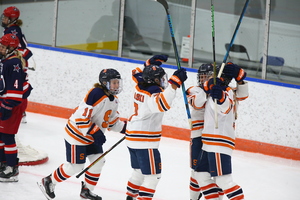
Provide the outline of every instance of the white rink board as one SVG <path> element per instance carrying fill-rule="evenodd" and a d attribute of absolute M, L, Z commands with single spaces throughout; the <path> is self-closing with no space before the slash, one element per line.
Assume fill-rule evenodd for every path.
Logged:
<path fill-rule="evenodd" d="M 119 109 L 121 117 L 128 118 L 130 114 L 130 109 L 134 86 L 131 77 L 131 70 L 139 65 L 137 62 L 144 63 L 141 61 L 135 61 L 131 59 L 121 58 L 110 56 L 99 56 L 104 58 L 99 58 L 86 55 L 75 54 L 68 50 L 69 54 L 59 49 L 55 51 L 35 47 L 31 47 L 37 67 L 36 71 L 29 71 L 29 79 L 34 88 L 30 97 L 29 101 L 69 108 L 75 108 L 87 92 L 98 79 L 99 72 L 105 68 L 115 68 L 120 72 L 123 79 L 123 92 L 119 95 L 120 103 Z M 248 99 L 240 103 L 237 124 L 237 137 L 247 139 L 268 143 L 292 147 L 296 148 L 300 148 L 300 140 L 299 136 L 300 124 L 300 110 L 299 103 L 300 90 L 292 88 L 279 86 L 257 82 L 249 81 L 249 91 L 250 95 Z M 181 88 L 177 93 L 178 98 L 174 100 L 172 109 L 165 114 L 163 124 L 183 128 L 188 128 L 188 122 Z M 186 88 L 196 84 L 196 76 L 195 69 L 188 69 L 188 79 L 185 83 Z M 174 73 L 175 66 L 168 65 L 164 65 L 169 78 Z"/>

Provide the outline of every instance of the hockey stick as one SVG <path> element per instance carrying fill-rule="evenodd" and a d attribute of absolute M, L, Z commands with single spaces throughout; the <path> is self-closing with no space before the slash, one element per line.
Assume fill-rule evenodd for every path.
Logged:
<path fill-rule="evenodd" d="M 245 4 L 244 5 L 243 10 L 241 14 L 237 24 L 234 32 L 229 45 L 227 49 L 227 51 L 223 59 L 223 61 L 220 69 L 218 74 L 218 78 L 220 78 L 224 68 L 226 62 L 229 55 L 229 52 L 232 46 L 234 41 L 239 28 L 243 18 L 249 2 L 251 0 L 246 0 Z"/>
<path fill-rule="evenodd" d="M 211 10 L 212 26 L 212 38 L 213 54 L 213 62 L 214 78 L 214 84 L 216 84 L 216 64 L 215 49 L 215 33 L 214 18 L 214 7 L 213 0 L 211 0 Z"/>
<path fill-rule="evenodd" d="M 211 0 L 211 12 L 212 28 L 212 39 L 213 55 L 213 80 L 215 86 L 216 84 L 216 64 L 215 47 L 215 34 L 214 17 L 214 5 L 213 0 Z M 217 107 L 217 101 L 215 98 L 214 102 L 214 106 L 215 122 L 215 128 L 218 129 L 218 124 Z"/>
<path fill-rule="evenodd" d="M 180 60 L 177 47 L 175 38 L 173 29 L 172 22 L 170 14 L 168 10 L 169 9 L 168 4 L 166 0 L 154 0 L 156 1 L 163 5 L 163 6 L 165 9 L 167 16 L 170 32 L 172 40 L 173 47 L 174 49 L 177 66 L 178 69 L 182 68 L 181 67 Z M 186 95 L 185 90 L 185 86 L 183 82 L 182 85 L 182 91 L 185 103 L 186 111 L 190 127 L 191 129 L 192 127 L 191 116 L 190 112 Z"/>
<path fill-rule="evenodd" d="M 76 174 L 76 178 L 78 178 L 84 173 L 87 171 L 100 160 L 107 154 L 112 150 L 118 145 L 125 139 L 125 136 L 122 138 L 109 149 L 105 152 L 98 158 L 87 167 L 83 170 L 77 175 Z"/>
<path fill-rule="evenodd" d="M 36 69 L 36 64 L 34 59 L 33 58 L 32 56 L 31 59 L 32 63 L 31 61 L 32 67 L 28 67 L 29 70 L 35 71 Z"/>

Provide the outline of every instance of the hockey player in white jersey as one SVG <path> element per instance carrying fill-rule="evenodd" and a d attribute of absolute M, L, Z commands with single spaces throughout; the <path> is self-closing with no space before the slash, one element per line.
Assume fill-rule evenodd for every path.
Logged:
<path fill-rule="evenodd" d="M 231 158 L 232 152 L 235 146 L 235 140 L 236 100 L 235 96 L 242 95 L 242 99 L 248 96 L 247 84 L 243 81 L 247 74 L 242 68 L 232 63 L 227 63 L 221 76 L 221 79 L 216 78 L 216 85 L 212 78 L 204 83 L 204 89 L 209 95 L 206 103 L 204 117 L 204 127 L 202 131 L 202 139 L 203 145 L 201 155 L 197 162 L 195 169 L 196 173 L 194 174 L 203 194 L 205 199 L 216 200 L 222 199 L 222 195 L 220 196 L 219 188 L 221 188 L 229 200 L 243 200 L 244 196 L 242 188 L 233 181 L 232 176 L 232 171 Z M 232 88 L 228 86 L 232 79 L 233 77 L 238 83 L 236 93 Z M 215 126 L 215 108 L 214 99 L 217 103 L 217 117 L 218 127 Z M 240 86 L 245 85 L 244 90 L 239 91 Z"/>
<path fill-rule="evenodd" d="M 186 92 L 188 96 L 188 101 L 191 109 L 192 128 L 190 138 L 191 138 L 190 143 L 190 165 L 191 169 L 190 186 L 190 200 L 199 200 L 202 195 L 200 188 L 197 181 L 195 177 L 195 172 L 194 170 L 199 159 L 201 155 L 202 149 L 202 131 L 204 127 L 204 117 L 205 107 L 208 95 L 203 89 L 203 85 L 205 81 L 209 80 L 213 73 L 213 64 L 201 64 L 197 72 L 197 85 L 189 87 Z"/>
<path fill-rule="evenodd" d="M 119 120 L 118 106 L 119 102 L 117 95 L 122 91 L 122 80 L 118 71 L 114 69 L 103 69 L 99 75 L 99 83 L 95 83 L 93 88 L 89 90 L 84 98 L 69 119 L 65 128 L 65 146 L 66 148 L 67 162 L 63 163 L 48 176 L 43 178 L 38 184 L 47 199 L 54 199 L 55 197 L 54 188 L 56 184 L 64 181 L 83 170 L 87 158 L 92 162 L 102 155 L 103 151 L 102 145 L 106 140 L 104 133 L 107 129 L 118 132 L 125 133 L 126 127 L 126 123 Z M 92 166 L 89 170 L 85 172 L 85 176 L 80 193 L 79 194 L 83 199 L 99 200 L 103 199 L 92 192 L 98 181 L 105 162 L 105 158 L 103 158 Z"/>
<path fill-rule="evenodd" d="M 213 72 L 213 64 L 203 64 L 199 67 L 197 75 L 198 85 L 188 88 L 187 93 L 191 110 L 191 114 L 192 122 L 190 156 L 191 156 L 190 163 L 191 168 L 190 187 L 190 200 L 199 200 L 202 196 L 198 182 L 196 178 L 195 174 L 200 173 L 195 170 L 197 164 L 200 159 L 202 151 L 202 131 L 205 125 L 204 122 L 204 115 L 206 103 L 208 95 L 203 88 L 204 82 L 208 80 L 212 76 Z M 247 98 L 248 96 L 248 86 L 247 82 L 243 80 L 247 74 L 240 67 L 229 62 L 225 65 L 224 72 L 230 80 L 233 78 L 240 81 L 231 81 L 230 85 L 236 93 L 235 97 L 238 102 Z M 217 200 L 222 198 L 224 194 L 221 188 L 216 187 L 213 191 L 206 192 L 206 197 L 218 196 Z M 236 78 L 237 74 L 241 69 L 241 74 L 245 75 L 240 79 Z M 237 82 L 237 86 L 233 84 Z M 236 112 L 236 107 L 234 108 L 235 112 Z"/>
<path fill-rule="evenodd" d="M 156 188 L 161 176 L 161 159 L 159 149 L 158 151 L 162 130 L 162 120 L 165 112 L 169 110 L 176 94 L 176 89 L 187 79 L 186 70 L 183 68 L 176 70 L 169 80 L 170 85 L 168 85 L 168 80 L 165 71 L 160 65 L 167 60 L 167 56 L 160 55 L 156 55 L 146 61 L 145 65 L 137 68 L 132 71 L 133 76 L 132 77 L 136 84 L 134 93 L 133 112 L 128 121 L 126 132 L 126 143 L 128 147 L 133 171 L 127 185 L 127 196 L 126 200 L 146 200 L 144 199 L 151 200 L 155 193 Z"/>

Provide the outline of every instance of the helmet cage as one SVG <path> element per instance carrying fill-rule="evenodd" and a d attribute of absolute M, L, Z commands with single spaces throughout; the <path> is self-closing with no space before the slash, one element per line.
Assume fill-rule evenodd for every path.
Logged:
<path fill-rule="evenodd" d="M 168 78 L 167 74 L 164 74 L 160 79 L 160 84 L 159 85 L 164 89 L 168 87 L 169 81 L 168 83 Z"/>
<path fill-rule="evenodd" d="M 213 65 L 211 64 L 203 64 L 199 67 L 198 71 L 197 76 L 198 85 L 200 86 L 212 76 L 213 72 Z"/>
<path fill-rule="evenodd" d="M 110 79 L 110 80 L 106 82 L 106 87 L 109 93 L 113 95 L 117 95 L 118 94 L 122 91 L 123 87 L 123 83 L 122 79 L 116 78 L 114 79 Z"/>

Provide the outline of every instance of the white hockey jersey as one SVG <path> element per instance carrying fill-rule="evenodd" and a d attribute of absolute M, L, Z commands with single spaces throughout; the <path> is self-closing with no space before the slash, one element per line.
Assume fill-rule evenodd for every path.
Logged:
<path fill-rule="evenodd" d="M 199 137 L 202 135 L 202 131 L 204 126 L 204 117 L 205 107 L 207 99 L 207 95 L 204 91 L 200 86 L 190 86 L 192 87 L 188 88 L 187 93 L 188 100 L 191 112 L 192 128 L 190 137 L 193 138 Z"/>
<path fill-rule="evenodd" d="M 189 105 L 191 109 L 192 128 L 190 138 L 194 138 L 202 136 L 202 132 L 204 127 L 204 115 L 207 98 L 207 94 L 204 91 L 200 86 L 192 86 L 187 90 Z M 248 82 L 244 81 L 244 84 L 240 85 L 236 84 L 236 82 L 232 81 L 229 86 L 232 88 L 235 93 L 234 99 L 235 99 L 234 109 L 235 117 L 237 114 L 237 108 L 239 101 L 241 101 L 247 99 L 249 95 L 248 90 Z"/>
<path fill-rule="evenodd" d="M 142 75 L 143 68 L 140 67 L 133 70 L 133 79 L 137 84 L 135 88 L 133 106 L 133 113 L 129 119 L 128 119 L 126 131 L 126 143 L 128 147 L 135 149 L 141 149 L 158 148 L 161 137 L 162 127 L 162 120 L 165 112 L 169 110 L 172 102 L 175 97 L 176 91 L 170 86 L 164 90 L 160 87 L 155 85 L 146 87 L 137 83 L 143 82 Z"/>
<path fill-rule="evenodd" d="M 233 90 L 229 87 L 227 87 L 227 91 L 225 92 L 226 98 L 225 102 L 221 105 L 217 104 L 218 127 L 216 130 L 215 123 L 215 104 L 212 98 L 210 96 L 207 101 L 206 106 L 204 117 L 205 125 L 202 134 L 202 139 L 203 145 L 202 149 L 208 152 L 214 152 L 226 154 L 231 155 L 233 150 L 235 146 L 235 131 L 234 126 L 235 122 L 234 107 L 235 102 L 234 99 L 234 94 Z"/>
<path fill-rule="evenodd" d="M 89 90 L 89 91 L 69 119 L 67 124 L 65 128 L 66 131 L 65 138 L 70 144 L 77 145 L 87 145 L 95 142 L 91 134 L 96 131 L 99 127 L 104 134 L 106 129 L 115 131 L 120 133 L 125 123 L 119 120 L 118 105 L 119 101 L 116 95 L 114 98 L 108 97 L 101 88 L 96 87 Z M 91 127 L 95 123 L 96 125 L 92 130 Z"/>
<path fill-rule="evenodd" d="M 239 104 L 239 102 L 244 100 L 248 98 L 249 94 L 248 87 L 248 82 L 244 81 L 244 84 L 239 85 L 234 81 L 233 81 L 228 85 L 233 89 L 235 96 L 234 94 L 235 105 L 234 107 L 235 119 L 237 119 L 238 115 L 237 113 Z"/>

